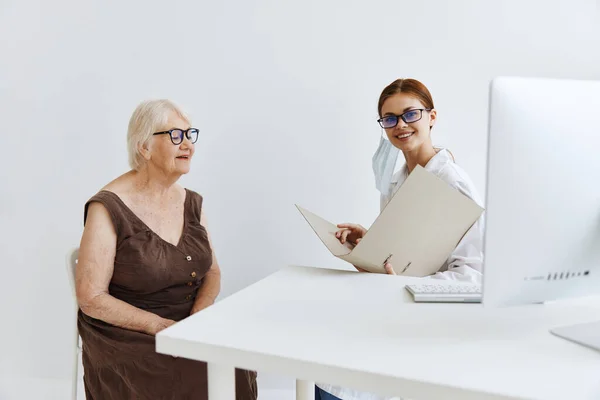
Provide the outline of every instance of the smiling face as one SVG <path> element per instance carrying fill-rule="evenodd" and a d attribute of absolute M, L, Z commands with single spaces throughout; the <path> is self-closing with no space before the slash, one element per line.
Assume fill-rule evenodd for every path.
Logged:
<path fill-rule="evenodd" d="M 428 111 L 426 106 L 417 98 L 407 93 L 400 92 L 387 97 L 384 101 L 381 107 L 381 116 L 384 120 L 388 117 L 397 117 L 397 126 L 385 129 L 386 134 L 391 143 L 396 147 L 405 153 L 417 150 L 424 144 L 431 144 L 430 131 L 436 120 L 436 111 L 433 109 Z M 400 115 L 404 116 L 403 120 Z M 405 119 L 410 122 L 405 122 Z"/>

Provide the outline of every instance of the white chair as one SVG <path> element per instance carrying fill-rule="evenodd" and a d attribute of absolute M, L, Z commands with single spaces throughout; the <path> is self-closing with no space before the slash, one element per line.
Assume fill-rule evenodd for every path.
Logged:
<path fill-rule="evenodd" d="M 74 346 L 75 348 L 73 365 L 72 388 L 72 400 L 77 400 L 78 376 L 79 354 L 82 352 L 80 338 L 77 327 L 77 313 L 78 307 L 76 307 L 75 318 Z M 66 260 L 67 272 L 75 302 L 77 302 L 75 284 L 75 272 L 78 259 L 78 254 L 79 248 L 75 248 L 70 251 L 67 254 Z"/>

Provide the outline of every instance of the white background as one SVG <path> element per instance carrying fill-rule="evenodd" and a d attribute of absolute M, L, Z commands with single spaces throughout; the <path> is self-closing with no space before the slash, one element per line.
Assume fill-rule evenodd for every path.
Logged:
<path fill-rule="evenodd" d="M 488 85 L 492 76 L 507 75 L 600 79 L 600 2 L 591 0 L 553 1 L 431 1 L 284 1 L 266 0 L 207 2 L 193 1 L 0 1 L 0 243 L 1 249 L 0 338 L 0 399 L 11 397 L 18 378 L 44 378 L 67 382 L 71 367 L 73 303 L 64 264 L 66 251 L 80 242 L 84 202 L 106 183 L 127 170 L 125 139 L 129 115 L 140 101 L 150 98 L 170 98 L 188 110 L 201 133 L 191 173 L 181 183 L 205 196 L 205 209 L 223 274 L 221 298 L 234 293 L 289 263 L 347 269 L 346 265 L 329 254 L 293 206 L 297 203 L 333 222 L 351 221 L 369 225 L 378 214 L 379 198 L 372 179 L 371 157 L 378 144 L 377 99 L 384 86 L 399 77 L 416 77 L 431 89 L 439 118 L 434 134 L 434 144 L 449 147 L 484 195 L 485 177 Z M 292 381 L 287 377 L 263 377 L 262 387 L 286 386 Z"/>

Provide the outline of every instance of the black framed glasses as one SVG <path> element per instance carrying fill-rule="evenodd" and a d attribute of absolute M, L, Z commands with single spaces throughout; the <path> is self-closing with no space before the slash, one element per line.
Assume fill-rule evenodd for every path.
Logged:
<path fill-rule="evenodd" d="M 411 109 L 402 114 L 398 115 L 386 115 L 381 118 L 377 120 L 381 127 L 385 129 L 396 127 L 400 118 L 406 123 L 413 123 L 419 121 L 422 117 L 423 111 L 430 111 L 433 109 Z"/>
<path fill-rule="evenodd" d="M 166 131 L 157 132 L 152 135 L 169 134 L 171 141 L 174 145 L 180 145 L 183 141 L 184 135 L 191 143 L 195 143 L 198 139 L 199 134 L 199 130 L 195 128 L 190 128 L 186 130 L 177 129 L 173 129 Z"/>

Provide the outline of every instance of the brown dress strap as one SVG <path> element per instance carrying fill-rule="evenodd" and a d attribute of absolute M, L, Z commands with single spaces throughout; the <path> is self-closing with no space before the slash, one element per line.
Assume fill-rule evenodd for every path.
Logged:
<path fill-rule="evenodd" d="M 102 204 L 108 212 L 110 216 L 117 235 L 117 246 L 125 239 L 139 232 L 147 229 L 141 220 L 135 216 L 127 206 L 123 202 L 118 195 L 110 191 L 105 190 L 101 190 L 86 202 L 84 208 L 84 226 L 86 222 L 89 206 L 92 202 L 98 202 Z"/>

